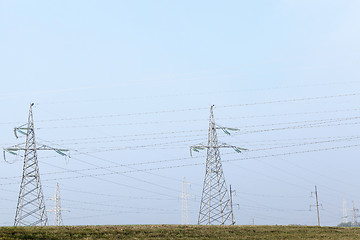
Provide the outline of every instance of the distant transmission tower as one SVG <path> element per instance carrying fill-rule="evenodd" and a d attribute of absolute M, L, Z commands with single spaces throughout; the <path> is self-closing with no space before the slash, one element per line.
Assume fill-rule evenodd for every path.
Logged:
<path fill-rule="evenodd" d="M 182 213 L 181 224 L 186 225 L 190 224 L 189 219 L 189 218 L 188 199 L 191 195 L 187 193 L 187 185 L 190 183 L 186 182 L 186 180 L 184 176 L 183 182 L 182 195 L 181 194 L 182 204 Z"/>
<path fill-rule="evenodd" d="M 57 182 L 56 187 L 55 194 L 53 198 L 50 200 L 54 200 L 55 204 L 54 208 L 47 211 L 50 212 L 54 212 L 54 224 L 55 226 L 59 226 L 63 225 L 63 221 L 61 213 L 64 209 L 61 208 L 61 199 L 60 194 L 59 185 Z"/>
<path fill-rule="evenodd" d="M 354 226 L 354 227 L 358 225 L 357 219 L 358 215 L 357 212 L 359 212 L 359 209 L 355 208 L 355 205 L 353 200 L 352 203 L 352 226 Z"/>
<path fill-rule="evenodd" d="M 347 200 L 343 199 L 343 212 L 342 223 L 346 224 L 347 222 L 348 224 L 348 213 L 346 201 Z"/>
<path fill-rule="evenodd" d="M 229 193 L 225 181 L 221 160 L 219 148 L 232 148 L 237 152 L 248 149 L 241 148 L 223 143 L 219 144 L 217 137 L 216 129 L 222 129 L 226 134 L 230 134 L 228 130 L 239 130 L 237 129 L 220 127 L 215 124 L 213 110 L 214 104 L 210 108 L 210 114 L 208 136 L 208 141 L 207 145 L 203 144 L 200 144 L 190 147 L 190 150 L 198 152 L 200 150 L 207 149 L 206 166 L 202 195 L 198 220 L 198 224 L 215 225 L 219 224 L 222 225 L 228 224 L 229 225 L 234 224 L 231 220 L 233 214 L 230 203 Z"/>
<path fill-rule="evenodd" d="M 53 150 L 62 155 L 67 155 L 62 152 L 68 150 L 62 149 L 55 149 L 42 144 L 41 148 L 36 146 L 33 116 L 32 106 L 35 104 L 31 103 L 29 112 L 28 123 L 14 129 L 15 136 L 18 137 L 17 132 L 26 135 L 26 144 L 19 144 L 8 148 L 4 148 L 4 159 L 5 157 L 5 151 L 16 156 L 18 151 L 24 151 L 24 161 L 22 178 L 15 217 L 14 226 L 47 226 L 47 217 L 44 198 L 40 178 L 37 154 L 37 150 Z"/>

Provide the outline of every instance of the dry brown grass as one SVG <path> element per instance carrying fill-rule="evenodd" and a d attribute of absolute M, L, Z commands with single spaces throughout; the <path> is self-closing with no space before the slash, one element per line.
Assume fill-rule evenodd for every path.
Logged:
<path fill-rule="evenodd" d="M 283 239 L 291 239 L 295 240 L 304 239 L 344 240 L 353 239 L 360 239 L 360 228 L 319 227 L 291 226 L 223 226 L 173 225 L 134 225 L 126 226 L 73 226 L 51 227 L 0 227 L 0 239 L 238 239 L 242 240 Z"/>

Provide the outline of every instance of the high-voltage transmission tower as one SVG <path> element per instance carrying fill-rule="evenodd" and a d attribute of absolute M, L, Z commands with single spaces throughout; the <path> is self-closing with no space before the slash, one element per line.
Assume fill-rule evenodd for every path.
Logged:
<path fill-rule="evenodd" d="M 229 131 L 235 131 L 239 129 L 220 127 L 215 124 L 213 110 L 214 104 L 210 108 L 210 112 L 208 136 L 208 140 L 207 144 L 200 144 L 190 147 L 190 153 L 193 151 L 197 152 L 206 148 L 207 152 L 206 163 L 205 178 L 204 178 L 202 195 L 198 220 L 198 224 L 213 225 L 230 225 L 234 223 L 232 220 L 233 213 L 232 212 L 229 195 L 226 184 L 222 166 L 219 148 L 233 148 L 237 153 L 247 149 L 222 143 L 219 144 L 216 130 L 219 129 L 223 130 L 226 134 L 230 134 Z"/>
<path fill-rule="evenodd" d="M 14 224 L 14 226 L 46 226 L 48 218 L 46 213 L 45 204 L 40 178 L 37 154 L 37 150 L 53 150 L 63 156 L 67 155 L 62 152 L 68 150 L 54 148 L 43 145 L 38 148 L 35 139 L 35 132 L 32 109 L 34 105 L 33 102 L 30 106 L 28 119 L 28 123 L 14 129 L 15 136 L 18 138 L 18 133 L 26 135 L 26 144 L 19 144 L 8 148 L 4 148 L 4 160 L 5 158 L 5 151 L 13 155 L 18 155 L 18 151 L 24 151 L 24 159 L 22 179 L 20 187 Z"/>
<path fill-rule="evenodd" d="M 348 213 L 346 201 L 347 200 L 343 199 L 343 212 L 342 223 L 346 224 L 348 221 Z"/>
<path fill-rule="evenodd" d="M 353 200 L 352 203 L 352 220 L 351 224 L 353 227 L 358 226 L 357 218 L 358 216 L 357 212 L 359 212 L 359 209 L 355 208 L 355 204 Z"/>
<path fill-rule="evenodd" d="M 55 194 L 53 198 L 50 199 L 53 200 L 54 200 L 55 204 L 54 208 L 53 208 L 47 211 L 50 212 L 54 212 L 54 224 L 55 226 L 59 226 L 63 225 L 63 221 L 61 212 L 65 210 L 61 208 L 61 201 L 59 185 L 57 182 L 56 187 Z"/>
<path fill-rule="evenodd" d="M 189 217 L 188 200 L 189 196 L 190 198 L 191 196 L 187 191 L 187 185 L 189 185 L 188 181 L 187 183 L 185 178 L 184 176 L 183 183 L 182 192 L 181 196 L 182 202 L 182 211 L 181 220 L 181 224 L 186 225 L 190 224 Z"/>

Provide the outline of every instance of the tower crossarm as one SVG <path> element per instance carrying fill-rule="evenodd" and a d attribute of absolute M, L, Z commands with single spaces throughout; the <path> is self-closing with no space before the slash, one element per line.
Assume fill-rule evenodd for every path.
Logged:
<path fill-rule="evenodd" d="M 14 134 L 16 138 L 20 138 L 19 137 L 18 133 L 22 134 L 26 136 L 27 134 L 28 129 L 29 129 L 27 125 L 28 125 L 27 123 L 22 125 L 18 127 L 15 127 L 14 130 Z"/>
<path fill-rule="evenodd" d="M 221 130 L 226 134 L 229 135 L 231 135 L 230 131 L 239 131 L 241 130 L 237 128 L 225 127 L 221 126 L 217 124 L 216 123 L 215 128 Z"/>
<path fill-rule="evenodd" d="M 14 155 L 18 155 L 19 153 L 17 152 L 27 150 L 24 142 L 23 144 L 18 144 L 7 148 L 3 148 L 3 155 L 5 162 L 6 160 L 6 153 L 8 153 Z M 57 153 L 62 156 L 70 157 L 68 153 L 69 151 L 68 149 L 56 148 L 51 147 L 46 145 L 41 145 L 40 147 L 36 147 L 36 150 L 51 150 L 56 152 Z"/>
<path fill-rule="evenodd" d="M 230 145 L 225 143 L 221 143 L 216 146 L 210 146 L 202 144 L 198 144 L 196 145 L 190 146 L 190 154 L 192 157 L 192 152 L 198 152 L 202 150 L 213 148 L 215 149 L 224 148 L 232 148 L 235 152 L 240 153 L 243 151 L 249 150 L 248 149 L 240 147 L 234 145 Z"/>

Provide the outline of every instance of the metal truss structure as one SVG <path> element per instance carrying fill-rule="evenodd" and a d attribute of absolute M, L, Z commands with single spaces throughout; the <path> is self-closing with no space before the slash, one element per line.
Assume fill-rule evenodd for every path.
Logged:
<path fill-rule="evenodd" d="M 233 148 L 237 153 L 247 149 L 225 144 L 226 143 L 219 144 L 216 129 L 222 129 L 226 134 L 230 134 L 228 130 L 239 130 L 234 128 L 217 127 L 215 123 L 213 111 L 214 104 L 210 109 L 210 114 L 208 136 L 208 145 L 200 144 L 190 147 L 190 151 L 197 151 L 205 149 L 207 150 L 205 178 L 204 178 L 202 195 L 198 220 L 198 224 L 213 225 L 230 225 L 234 224 L 231 203 L 225 180 L 219 148 Z"/>
<path fill-rule="evenodd" d="M 59 183 L 57 183 L 56 186 L 55 194 L 53 198 L 50 200 L 54 200 L 55 204 L 54 208 L 47 211 L 50 212 L 54 212 L 54 225 L 57 226 L 62 226 L 63 224 L 62 214 L 61 213 L 64 209 L 61 208 L 61 199 L 60 194 Z"/>
<path fill-rule="evenodd" d="M 183 185 L 181 197 L 182 201 L 182 211 L 181 220 L 181 224 L 186 225 L 190 224 L 189 217 L 188 199 L 188 198 L 192 196 L 193 195 L 188 194 L 187 189 L 187 185 L 189 185 L 188 181 L 187 183 L 184 176 L 183 183 Z"/>
<path fill-rule="evenodd" d="M 47 215 L 46 213 L 44 197 L 40 180 L 39 168 L 38 163 L 37 150 L 53 150 L 62 155 L 67 155 L 62 151 L 68 151 L 64 149 L 57 149 L 43 145 L 38 148 L 35 139 L 35 132 L 33 116 L 33 109 L 34 104 L 32 103 L 30 107 L 28 119 L 28 123 L 14 129 L 15 136 L 18 138 L 18 133 L 26 135 L 26 144 L 19 144 L 8 148 L 4 148 L 4 158 L 6 162 L 5 154 L 6 152 L 17 156 L 19 151 L 24 151 L 23 173 L 17 204 L 14 226 L 46 226 L 48 221 Z"/>

